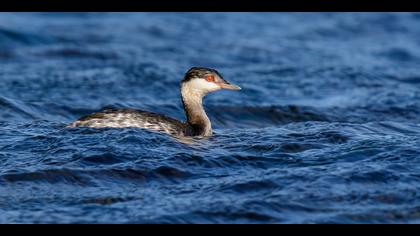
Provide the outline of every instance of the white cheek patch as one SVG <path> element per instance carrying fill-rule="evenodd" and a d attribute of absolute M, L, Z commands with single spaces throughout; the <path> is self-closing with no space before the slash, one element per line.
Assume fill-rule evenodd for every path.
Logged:
<path fill-rule="evenodd" d="M 192 81 L 191 81 L 189 86 L 195 91 L 200 92 L 210 92 L 215 91 L 220 89 L 220 86 L 212 82 L 209 82 L 203 79 L 196 79 Z"/>

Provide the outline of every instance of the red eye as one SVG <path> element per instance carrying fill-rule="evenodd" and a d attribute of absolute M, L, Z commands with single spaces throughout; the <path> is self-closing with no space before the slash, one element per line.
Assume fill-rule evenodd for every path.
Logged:
<path fill-rule="evenodd" d="M 215 80 L 214 76 L 212 75 L 208 75 L 210 76 L 207 76 L 206 80 L 209 82 L 214 82 Z"/>

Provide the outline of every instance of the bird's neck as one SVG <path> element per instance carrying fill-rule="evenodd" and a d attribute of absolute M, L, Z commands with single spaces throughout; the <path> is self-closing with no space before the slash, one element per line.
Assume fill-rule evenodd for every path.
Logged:
<path fill-rule="evenodd" d="M 181 93 L 183 106 L 186 114 L 187 119 L 187 123 L 189 124 L 193 131 L 194 135 L 203 136 L 208 136 L 212 135 L 211 123 L 203 107 L 203 98 L 205 94 L 186 85 L 181 85 Z"/>

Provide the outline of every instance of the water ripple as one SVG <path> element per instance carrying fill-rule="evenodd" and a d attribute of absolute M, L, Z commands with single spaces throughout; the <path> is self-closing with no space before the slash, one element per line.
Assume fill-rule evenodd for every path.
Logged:
<path fill-rule="evenodd" d="M 419 223 L 420 163 L 420 105 L 419 70 L 420 46 L 419 13 L 266 13 L 36 13 L 0 13 L 0 195 L 0 223 Z M 130 107 L 158 112 L 181 120 L 185 119 L 179 94 L 179 82 L 187 69 L 193 66 L 204 66 L 217 68 L 226 79 L 243 87 L 240 92 L 221 91 L 207 96 L 204 103 L 214 129 L 214 136 L 207 138 L 193 138 L 187 141 L 140 129 L 115 129 L 65 128 L 68 123 L 81 116 L 109 107 Z"/>

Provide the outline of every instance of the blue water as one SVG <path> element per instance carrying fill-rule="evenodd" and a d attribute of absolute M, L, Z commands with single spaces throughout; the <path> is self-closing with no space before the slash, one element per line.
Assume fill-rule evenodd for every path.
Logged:
<path fill-rule="evenodd" d="M 402 13 L 325 13 L 111 13 L 0 13 L 0 223 L 420 223 L 420 26 L 420 14 Z M 81 116 L 109 106 L 138 108 L 162 113 L 180 119 L 185 119 L 179 97 L 179 82 L 186 70 L 193 66 L 215 67 L 228 80 L 243 87 L 241 91 L 220 91 L 205 98 L 206 109 L 213 124 L 215 135 L 208 139 L 198 139 L 189 144 L 164 135 L 137 129 L 65 129 L 66 125 Z"/>

